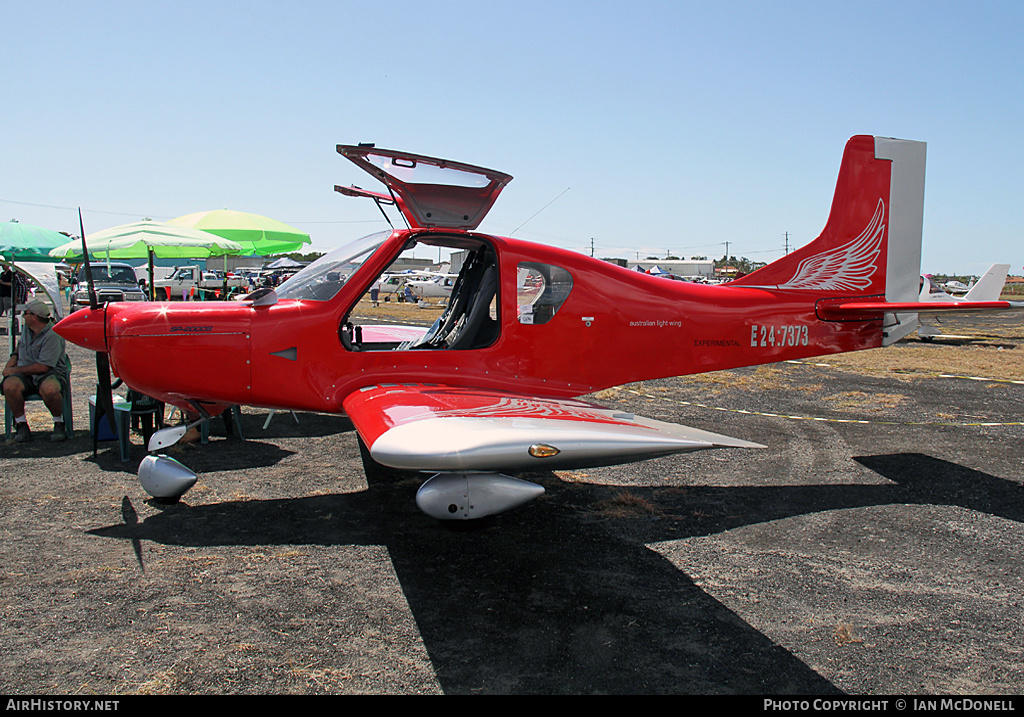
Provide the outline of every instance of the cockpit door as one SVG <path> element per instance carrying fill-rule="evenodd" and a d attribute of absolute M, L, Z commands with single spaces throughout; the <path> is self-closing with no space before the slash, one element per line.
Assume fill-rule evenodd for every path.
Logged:
<path fill-rule="evenodd" d="M 337 151 L 386 185 L 398 200 L 397 204 L 412 228 L 436 228 L 472 230 L 479 225 L 506 184 L 512 180 L 511 176 L 497 171 L 451 161 L 366 146 L 337 145 Z M 352 195 L 386 197 L 365 190 L 343 192 Z"/>

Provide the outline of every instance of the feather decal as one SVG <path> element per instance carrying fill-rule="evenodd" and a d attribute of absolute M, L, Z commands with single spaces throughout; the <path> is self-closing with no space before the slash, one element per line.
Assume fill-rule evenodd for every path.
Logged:
<path fill-rule="evenodd" d="M 862 233 L 847 244 L 819 253 L 800 262 L 792 278 L 777 287 L 783 289 L 810 289 L 822 291 L 856 291 L 871 287 L 873 276 L 878 268 L 877 264 L 885 232 L 884 216 L 885 212 L 884 202 L 879 199 L 874 215 Z"/>

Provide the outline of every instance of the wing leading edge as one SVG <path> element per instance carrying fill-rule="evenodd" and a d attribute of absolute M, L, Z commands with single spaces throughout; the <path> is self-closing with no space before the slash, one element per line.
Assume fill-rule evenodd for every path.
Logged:
<path fill-rule="evenodd" d="M 580 401 L 543 399 L 518 394 L 434 385 L 372 385 L 350 395 L 344 402 L 344 408 L 373 457 L 379 463 L 398 469 L 424 471 L 510 471 L 582 468 L 633 462 L 675 453 L 730 447 L 764 448 L 758 444 L 676 424 L 658 421 Z"/>

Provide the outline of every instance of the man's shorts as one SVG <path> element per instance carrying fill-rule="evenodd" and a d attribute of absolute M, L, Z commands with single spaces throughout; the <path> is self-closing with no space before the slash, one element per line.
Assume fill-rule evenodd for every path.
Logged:
<path fill-rule="evenodd" d="M 51 377 L 57 380 L 63 393 L 66 389 L 63 375 L 54 369 L 46 373 L 37 375 L 13 374 L 4 379 L 4 383 L 9 380 L 14 379 L 20 380 L 23 386 L 23 391 L 24 395 L 39 394 L 39 388 L 43 381 Z"/>

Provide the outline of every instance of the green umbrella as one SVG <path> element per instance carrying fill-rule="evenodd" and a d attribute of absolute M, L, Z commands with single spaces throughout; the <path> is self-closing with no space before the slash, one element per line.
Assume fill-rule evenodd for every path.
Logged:
<path fill-rule="evenodd" d="M 214 210 L 190 214 L 171 220 L 170 224 L 202 230 L 237 242 L 243 246 L 243 255 L 262 255 L 292 252 L 311 242 L 309 235 L 277 220 L 258 215 L 229 210 Z"/>
<path fill-rule="evenodd" d="M 148 220 L 119 226 L 87 235 L 86 242 L 90 255 L 110 259 L 149 258 L 149 266 L 151 299 L 153 283 L 153 258 L 207 258 L 211 256 L 231 255 L 243 253 L 243 247 L 237 243 L 207 232 Z M 61 245 L 50 251 L 50 256 L 69 259 L 82 258 L 82 246 L 80 241 L 76 240 Z"/>
<path fill-rule="evenodd" d="M 21 264 L 21 272 L 46 289 L 59 315 L 64 314 L 59 298 L 59 289 L 56 275 L 51 266 L 57 261 L 49 256 L 50 249 L 67 241 L 68 237 L 55 231 L 11 220 L 0 225 L 0 259 Z M 9 315 L 8 333 L 12 351 L 14 346 L 15 311 L 12 309 Z M 39 271 L 29 271 L 30 265 L 35 262 L 45 262 L 51 265 L 47 267 L 38 266 Z M 49 277 L 44 282 L 37 278 L 36 274 L 45 274 Z"/>
<path fill-rule="evenodd" d="M 242 253 L 243 248 L 240 244 L 206 232 L 149 220 L 119 226 L 87 235 L 86 241 L 90 255 L 113 259 L 148 258 L 151 254 L 160 258 L 201 258 Z M 66 241 L 49 252 L 50 256 L 71 259 L 82 258 L 82 243 L 78 240 L 68 242 L 66 237 L 61 237 Z"/>
<path fill-rule="evenodd" d="M 56 261 L 49 255 L 50 250 L 68 241 L 67 236 L 55 231 L 11 220 L 5 223 L 0 224 L 0 257 L 12 261 L 26 261 L 49 262 Z"/>

